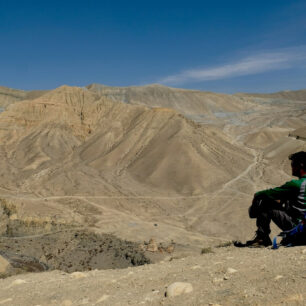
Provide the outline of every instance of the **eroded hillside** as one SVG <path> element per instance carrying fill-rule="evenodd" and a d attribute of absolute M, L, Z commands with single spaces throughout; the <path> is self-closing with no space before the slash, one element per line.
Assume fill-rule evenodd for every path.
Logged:
<path fill-rule="evenodd" d="M 306 148 L 303 140 L 287 136 L 290 132 L 305 125 L 305 103 L 244 95 L 233 96 L 169 88 L 157 85 L 127 88 L 115 88 L 93 85 L 87 89 L 65 86 L 10 104 L 0 116 L 1 157 L 0 162 L 0 179 L 1 197 L 13 202 L 16 208 L 15 218 L 23 220 L 27 218 L 48 218 L 56 223 L 90 227 L 101 233 L 110 233 L 134 241 L 148 240 L 153 236 L 160 241 L 177 241 L 192 248 L 213 244 L 220 240 L 243 238 L 251 234 L 254 226 L 247 217 L 247 208 L 255 191 L 287 180 L 291 177 L 286 157 L 291 153 Z"/>

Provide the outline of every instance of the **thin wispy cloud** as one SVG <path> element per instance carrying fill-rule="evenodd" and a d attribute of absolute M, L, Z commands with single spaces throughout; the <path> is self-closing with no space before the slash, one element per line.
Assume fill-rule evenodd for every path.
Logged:
<path fill-rule="evenodd" d="M 290 48 L 259 53 L 251 55 L 235 61 L 226 63 L 223 65 L 213 67 L 201 68 L 186 70 L 174 75 L 167 76 L 159 80 L 158 83 L 172 85 L 203 81 L 216 80 L 235 77 L 262 73 L 275 70 L 287 69 L 295 66 L 306 60 L 306 46 L 301 46 L 303 47 Z"/>

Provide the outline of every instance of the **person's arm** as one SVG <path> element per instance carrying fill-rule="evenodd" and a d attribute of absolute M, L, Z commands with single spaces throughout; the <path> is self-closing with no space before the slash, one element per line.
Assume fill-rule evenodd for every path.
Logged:
<path fill-rule="evenodd" d="M 299 193 L 300 186 L 297 181 L 298 180 L 294 180 L 287 182 L 283 185 L 278 187 L 265 190 L 255 193 L 254 197 L 266 196 L 276 201 L 277 200 L 281 200 L 281 201 L 285 200 L 296 199 Z"/>

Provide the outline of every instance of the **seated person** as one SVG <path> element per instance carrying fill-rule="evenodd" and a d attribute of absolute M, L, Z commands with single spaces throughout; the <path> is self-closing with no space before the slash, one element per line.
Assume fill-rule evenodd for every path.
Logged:
<path fill-rule="evenodd" d="M 249 209 L 250 218 L 256 218 L 257 231 L 254 239 L 246 242 L 245 246 L 254 247 L 265 247 L 272 244 L 269 234 L 271 233 L 270 226 L 271 220 L 283 231 L 289 230 L 296 226 L 305 217 L 306 209 L 306 152 L 302 151 L 293 154 L 289 156 L 289 160 L 291 160 L 292 175 L 298 177 L 298 179 L 289 181 L 282 186 L 257 192 L 254 197 L 251 207 Z"/>

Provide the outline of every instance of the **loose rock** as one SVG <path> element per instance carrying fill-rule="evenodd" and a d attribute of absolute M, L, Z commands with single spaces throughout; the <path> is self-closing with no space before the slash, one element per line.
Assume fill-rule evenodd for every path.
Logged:
<path fill-rule="evenodd" d="M 87 276 L 85 273 L 81 272 L 73 272 L 72 274 L 71 272 L 71 277 L 76 278 L 76 279 L 88 277 Z"/>
<path fill-rule="evenodd" d="M 9 261 L 4 258 L 4 257 L 0 255 L 0 275 L 2 274 L 6 274 L 8 271 L 10 267 L 10 265 Z"/>
<path fill-rule="evenodd" d="M 105 294 L 99 299 L 98 299 L 96 303 L 100 303 L 107 300 L 110 296 Z"/>
<path fill-rule="evenodd" d="M 167 290 L 166 291 L 166 296 L 168 297 L 172 297 L 187 293 L 189 293 L 193 291 L 193 288 L 191 284 L 186 282 L 175 282 L 168 286 Z"/>
<path fill-rule="evenodd" d="M 227 271 L 227 273 L 232 274 L 237 272 L 237 270 L 232 268 L 228 268 Z"/>
<path fill-rule="evenodd" d="M 26 281 L 22 279 L 17 279 L 13 281 L 11 285 L 13 286 L 14 285 L 19 285 L 25 283 L 26 283 Z"/>
<path fill-rule="evenodd" d="M 281 275 L 277 275 L 274 279 L 274 280 L 278 280 L 284 277 Z"/>
<path fill-rule="evenodd" d="M 153 252 L 157 252 L 158 250 L 158 246 L 155 240 L 156 239 L 151 238 L 149 241 L 149 244 L 147 246 L 147 251 Z"/>
<path fill-rule="evenodd" d="M 216 284 L 221 282 L 225 279 L 223 278 L 215 278 L 211 281 L 215 284 Z"/>

